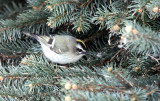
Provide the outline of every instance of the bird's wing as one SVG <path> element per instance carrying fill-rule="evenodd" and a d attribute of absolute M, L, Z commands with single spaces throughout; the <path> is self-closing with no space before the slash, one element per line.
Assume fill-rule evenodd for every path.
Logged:
<path fill-rule="evenodd" d="M 58 54 L 62 54 L 69 51 L 73 51 L 74 50 L 75 42 L 76 44 L 76 39 L 70 36 L 66 35 L 62 36 L 58 35 L 49 37 L 47 36 L 41 36 L 34 34 L 29 33 L 27 32 L 23 32 L 24 34 L 33 38 L 34 38 L 42 44 L 46 45 L 46 46 L 50 47 L 50 49 Z M 73 45 L 70 45 L 71 44 Z"/>
<path fill-rule="evenodd" d="M 62 36 L 57 35 L 53 37 L 55 37 L 55 38 L 53 47 L 50 48 L 58 54 L 62 54 L 68 52 L 73 52 L 74 49 L 75 51 L 74 47 L 75 49 L 76 39 L 74 37 L 66 35 Z"/>
<path fill-rule="evenodd" d="M 51 37 L 46 36 L 42 36 L 34 34 L 28 32 L 24 32 L 24 30 L 22 33 L 35 39 L 41 43 L 46 45 L 49 46 L 48 42 L 50 38 Z"/>
<path fill-rule="evenodd" d="M 58 39 L 60 40 L 56 40 L 54 43 L 54 46 L 52 43 L 52 47 L 51 45 L 50 49 L 58 54 L 62 54 L 68 51 L 69 50 L 67 44 L 69 43 L 65 40 L 64 40 Z"/>

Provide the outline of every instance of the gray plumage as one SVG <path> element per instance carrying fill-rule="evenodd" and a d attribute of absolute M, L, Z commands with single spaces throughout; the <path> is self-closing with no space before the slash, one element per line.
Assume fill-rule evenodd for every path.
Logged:
<path fill-rule="evenodd" d="M 60 35 L 50 36 L 51 37 L 45 36 L 41 36 L 33 34 L 31 34 L 27 32 L 22 32 L 26 35 L 34 38 L 41 43 L 42 43 L 48 46 L 49 48 L 50 46 L 50 49 L 59 54 L 61 54 L 65 52 L 70 51 L 75 52 L 76 48 L 77 47 L 75 47 L 77 43 L 76 42 L 76 38 L 73 37 L 68 35 L 62 35 L 64 36 Z"/>
<path fill-rule="evenodd" d="M 72 63 L 78 61 L 81 57 L 85 55 L 86 51 L 83 48 L 77 41 L 77 39 L 71 36 L 67 35 L 62 35 L 48 36 L 44 36 L 33 34 L 31 34 L 27 32 L 22 32 L 26 35 L 36 39 L 36 40 L 40 42 L 42 49 L 43 52 L 45 56 L 53 62 L 56 63 L 64 64 L 68 63 Z"/>
<path fill-rule="evenodd" d="M 76 48 L 75 45 L 76 47 L 76 38 L 75 38 L 71 36 L 65 35 L 61 36 L 59 35 L 55 35 L 54 38 L 55 42 L 53 47 L 50 48 L 55 51 L 55 52 L 59 54 L 62 53 L 69 51 L 74 52 L 75 52 Z"/>

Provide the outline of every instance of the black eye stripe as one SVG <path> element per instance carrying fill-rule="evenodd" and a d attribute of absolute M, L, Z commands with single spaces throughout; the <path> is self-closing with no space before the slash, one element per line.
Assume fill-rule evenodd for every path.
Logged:
<path fill-rule="evenodd" d="M 76 49 L 80 52 L 84 51 L 82 49 L 78 48 Z"/>

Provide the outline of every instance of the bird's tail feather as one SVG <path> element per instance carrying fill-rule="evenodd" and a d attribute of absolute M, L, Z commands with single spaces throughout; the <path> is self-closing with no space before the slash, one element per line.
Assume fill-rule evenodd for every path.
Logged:
<path fill-rule="evenodd" d="M 23 31 L 22 33 L 33 38 L 37 40 L 39 40 L 39 36 L 28 32 Z"/>
<path fill-rule="evenodd" d="M 22 32 L 22 33 L 35 39 L 41 43 L 42 44 L 48 45 L 47 41 L 42 37 L 38 35 L 27 32 Z"/>

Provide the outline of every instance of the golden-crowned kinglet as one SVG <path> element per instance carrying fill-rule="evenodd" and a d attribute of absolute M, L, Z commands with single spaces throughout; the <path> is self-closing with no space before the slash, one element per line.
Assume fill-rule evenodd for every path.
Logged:
<path fill-rule="evenodd" d="M 80 40 L 68 35 L 63 35 L 47 36 L 41 36 L 33 34 L 26 32 L 22 32 L 26 35 L 34 38 L 38 41 L 40 42 L 42 49 L 42 50 L 44 54 L 48 59 L 54 63 L 65 64 L 69 63 L 73 63 L 77 61 L 83 56 L 84 56 L 86 52 L 85 49 L 86 47 L 83 41 Z"/>

